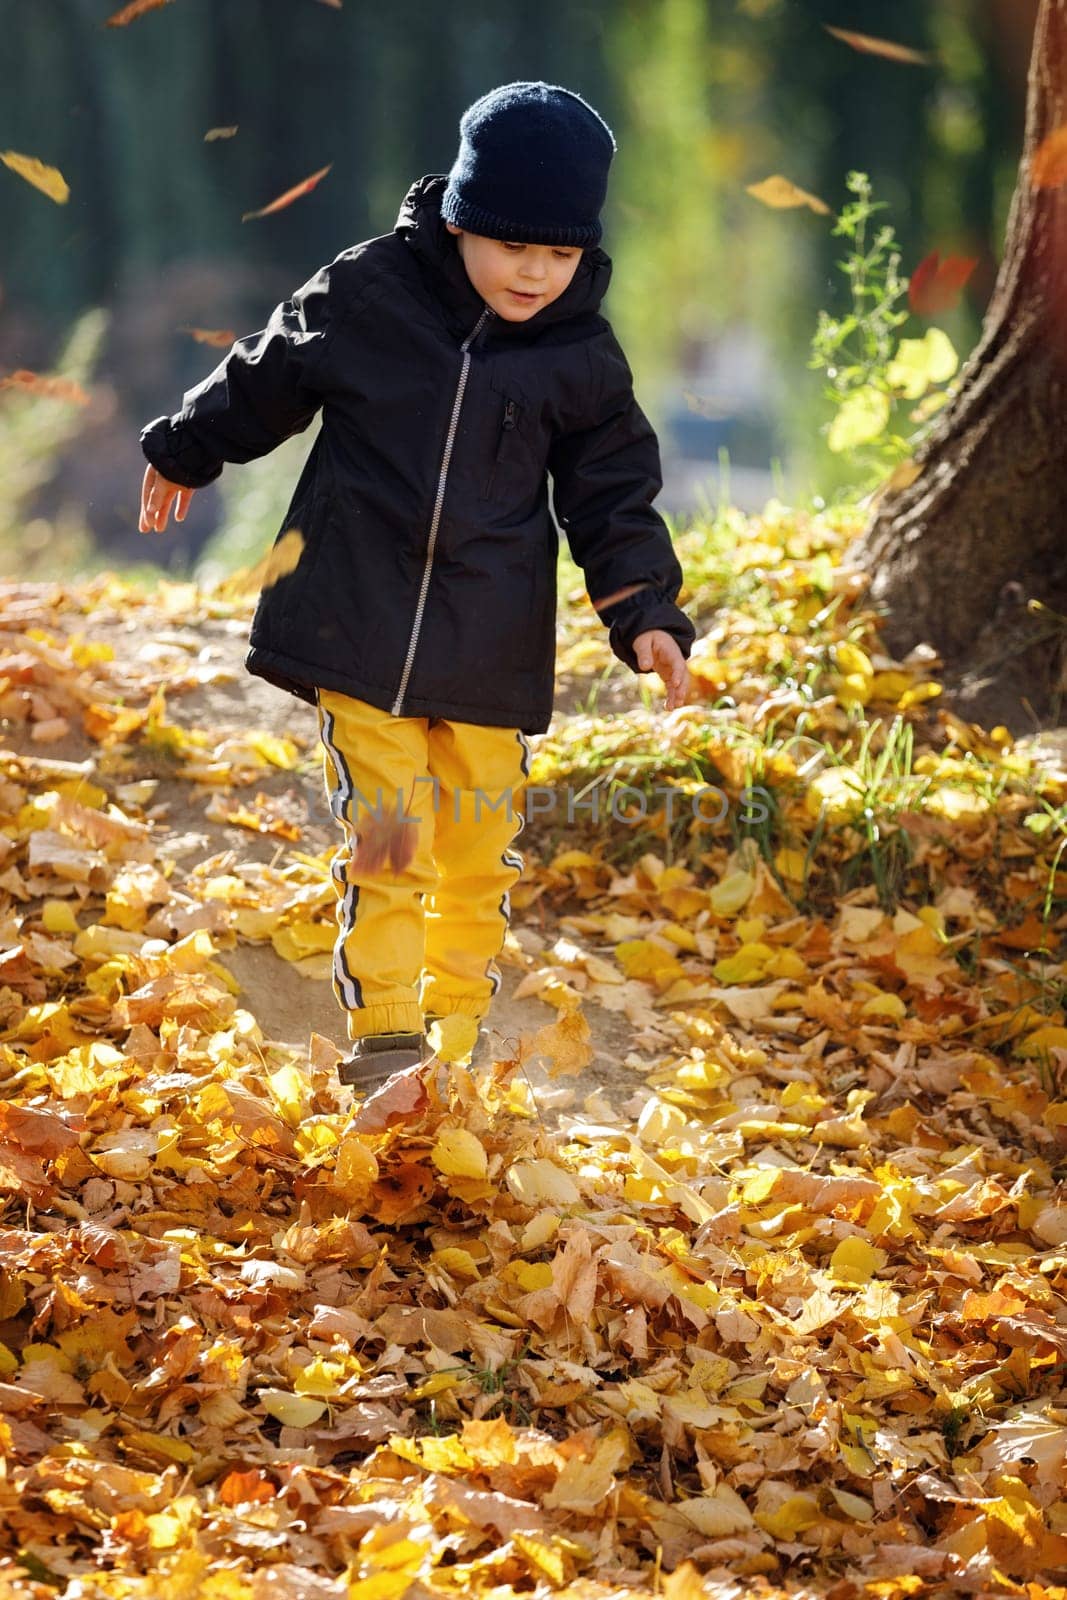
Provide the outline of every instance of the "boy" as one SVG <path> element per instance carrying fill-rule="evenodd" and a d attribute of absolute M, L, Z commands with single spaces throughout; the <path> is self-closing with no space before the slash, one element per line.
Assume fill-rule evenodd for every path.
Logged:
<path fill-rule="evenodd" d="M 427 1058 L 423 1028 L 450 1012 L 482 1020 L 501 982 L 497 965 L 523 860 L 509 848 L 521 828 L 530 735 L 548 729 L 553 704 L 557 544 L 548 493 L 617 655 L 635 671 L 656 671 L 668 687 L 668 709 L 684 702 L 694 627 L 675 603 L 683 574 L 653 500 L 661 485 L 657 438 L 633 396 L 631 370 L 599 306 L 612 274 L 598 220 L 616 140 L 599 115 L 577 93 L 538 81 L 507 84 L 480 98 L 461 117 L 459 152 L 448 176 L 427 175 L 410 187 L 394 231 L 345 250 L 277 308 L 263 331 L 237 341 L 220 366 L 184 397 L 182 411 L 146 426 L 140 531 L 163 531 L 173 502 L 182 521 L 193 490 L 308 426 L 321 405 L 324 417 L 278 537 L 277 577 L 262 591 L 252 625 L 248 669 L 317 706 L 330 807 L 345 837 L 333 865 L 339 927 L 332 977 L 354 1047 L 339 1076 L 363 1092 Z"/>

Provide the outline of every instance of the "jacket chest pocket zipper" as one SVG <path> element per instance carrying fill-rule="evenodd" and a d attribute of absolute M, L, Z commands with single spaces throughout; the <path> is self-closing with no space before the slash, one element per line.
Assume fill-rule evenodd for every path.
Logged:
<path fill-rule="evenodd" d="M 515 401 L 509 398 L 505 402 L 505 407 L 500 429 L 496 453 L 483 494 L 483 498 L 490 498 L 497 470 L 506 458 L 517 426 L 519 407 Z"/>

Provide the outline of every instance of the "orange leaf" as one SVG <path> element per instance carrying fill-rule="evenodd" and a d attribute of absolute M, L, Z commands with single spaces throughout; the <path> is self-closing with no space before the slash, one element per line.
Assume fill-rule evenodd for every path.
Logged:
<path fill-rule="evenodd" d="M 211 346 L 222 348 L 228 348 L 235 340 L 236 336 L 233 330 L 227 329 L 208 329 L 185 326 L 180 330 L 189 334 L 198 342 Z"/>
<path fill-rule="evenodd" d="M 19 369 L 0 380 L 0 389 L 11 388 L 19 388 L 27 392 L 43 395 L 51 398 L 64 399 L 80 404 L 88 404 L 89 396 L 75 381 L 59 377 L 47 377 L 25 369 Z"/>
<path fill-rule="evenodd" d="M 757 183 L 746 185 L 746 191 L 761 202 L 774 209 L 781 209 L 807 206 L 818 214 L 829 214 L 830 207 L 816 196 L 802 189 L 781 174 L 774 174 Z"/>
<path fill-rule="evenodd" d="M 125 739 L 142 727 L 147 719 L 147 710 L 130 707 L 118 707 L 94 702 L 85 708 L 82 719 L 85 732 L 98 743 L 113 742 Z"/>
<path fill-rule="evenodd" d="M 1057 188 L 1067 179 L 1067 123 L 1054 130 L 1041 142 L 1031 159 L 1030 168 L 1031 182 L 1035 188 Z"/>
<path fill-rule="evenodd" d="M 962 290 L 977 264 L 977 259 L 958 256 L 947 256 L 942 260 L 936 250 L 927 255 L 915 269 L 910 278 L 908 298 L 911 309 L 920 315 L 935 315 L 955 308 Z"/>
<path fill-rule="evenodd" d="M 62 1118 L 50 1112 L 21 1107 L 0 1101 L 0 1139 L 13 1144 L 43 1160 L 50 1160 L 78 1142 L 78 1136 Z"/>
<path fill-rule="evenodd" d="M 1027 1306 L 1026 1298 L 1010 1287 L 1006 1289 L 996 1289 L 989 1293 L 968 1292 L 962 1298 L 959 1314 L 962 1321 L 983 1321 L 996 1317 L 1010 1316 Z"/>
<path fill-rule="evenodd" d="M 124 26 L 147 12 L 167 4 L 170 0 L 132 0 L 125 6 L 106 20 L 106 26 L 113 27 Z"/>
<path fill-rule="evenodd" d="M 112 1531 L 116 1537 L 130 1543 L 148 1539 L 148 1524 L 145 1515 L 140 1509 L 117 1512 L 112 1519 Z"/>
<path fill-rule="evenodd" d="M 32 1110 L 0 1101 L 0 1190 L 10 1189 L 41 1198 L 48 1192 L 43 1163 L 54 1159 L 79 1141 L 78 1136 L 61 1118 L 49 1112 Z"/>
<path fill-rule="evenodd" d="M 999 945 L 1022 950 L 1050 950 L 1055 941 L 1048 924 L 1043 922 L 1035 912 L 1030 912 L 1022 922 L 1014 928 L 991 935 L 992 941 Z"/>
<path fill-rule="evenodd" d="M 219 1489 L 219 1499 L 222 1504 L 231 1507 L 243 1504 L 268 1502 L 276 1496 L 277 1490 L 276 1485 L 268 1479 L 260 1469 L 252 1469 L 246 1472 L 231 1471 L 222 1482 Z"/>
<path fill-rule="evenodd" d="M 315 188 L 331 167 L 331 163 L 305 179 L 259 210 L 243 214 L 241 220 L 243 221 L 267 215 L 283 209 Z"/>
<path fill-rule="evenodd" d="M 401 1163 L 380 1178 L 373 1186 L 366 1207 L 368 1213 L 378 1222 L 386 1226 L 412 1219 L 414 1213 L 419 1210 L 434 1193 L 436 1186 L 436 1177 L 432 1170 L 420 1161 L 412 1160 Z"/>
<path fill-rule="evenodd" d="M 925 65 L 930 63 L 932 59 L 929 54 L 882 38 L 845 30 L 826 24 L 822 24 L 827 31 L 858 51 L 871 54 L 900 63 Z"/>

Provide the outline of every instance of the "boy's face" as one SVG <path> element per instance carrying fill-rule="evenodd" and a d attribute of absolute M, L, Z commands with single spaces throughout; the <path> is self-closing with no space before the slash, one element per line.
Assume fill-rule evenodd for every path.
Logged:
<path fill-rule="evenodd" d="M 565 291 L 574 277 L 582 256 L 581 248 L 509 242 L 475 234 L 447 222 L 447 229 L 457 237 L 457 247 L 472 285 L 490 307 L 506 321 L 527 322 Z"/>

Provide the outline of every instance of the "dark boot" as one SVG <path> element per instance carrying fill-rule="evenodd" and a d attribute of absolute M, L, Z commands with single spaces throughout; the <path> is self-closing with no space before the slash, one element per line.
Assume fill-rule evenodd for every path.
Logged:
<path fill-rule="evenodd" d="M 350 1086 L 360 1093 L 368 1093 L 378 1088 L 396 1073 L 421 1064 L 429 1057 L 429 1051 L 424 1036 L 417 1033 L 389 1033 L 365 1036 L 355 1041 L 351 1055 L 337 1067 L 340 1082 Z"/>

